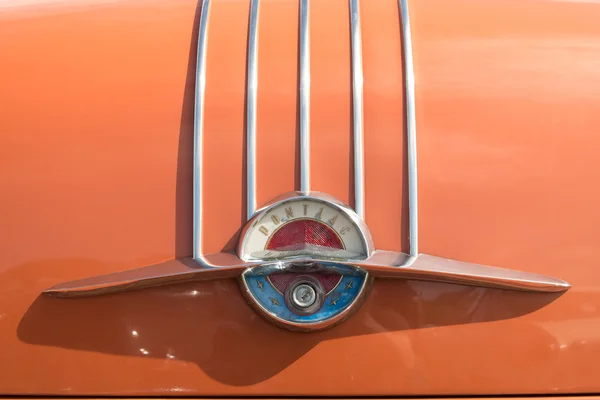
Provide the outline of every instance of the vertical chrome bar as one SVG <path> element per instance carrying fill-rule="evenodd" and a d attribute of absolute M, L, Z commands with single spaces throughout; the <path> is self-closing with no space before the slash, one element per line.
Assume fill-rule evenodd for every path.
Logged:
<path fill-rule="evenodd" d="M 204 105 L 206 78 L 206 60 L 207 38 L 207 31 L 210 0 L 203 0 L 202 2 L 198 36 L 198 45 L 196 71 L 195 104 L 194 115 L 194 154 L 193 177 L 193 255 L 194 259 L 202 259 L 202 219 L 203 157 L 203 137 Z"/>
<path fill-rule="evenodd" d="M 299 123 L 300 133 L 300 191 L 305 192 L 310 191 L 310 93 L 310 46 L 309 23 L 309 5 L 308 0 L 300 0 L 300 31 L 299 35 L 300 47 L 299 53 L 300 73 L 300 85 L 299 89 L 300 99 L 299 109 L 300 119 Z"/>
<path fill-rule="evenodd" d="M 247 139 L 247 162 L 246 166 L 247 174 L 247 219 L 249 220 L 255 212 L 257 204 L 256 197 L 256 125 L 258 77 L 257 73 L 258 67 L 257 47 L 258 37 L 257 31 L 258 26 L 259 0 L 251 0 L 248 35 L 247 66 L 247 114 L 246 123 L 247 129 L 246 133 Z"/>
<path fill-rule="evenodd" d="M 358 0 L 350 0 L 351 38 L 352 68 L 353 98 L 353 125 L 354 159 L 354 183 L 355 211 L 364 221 L 364 153 L 363 98 L 363 77 L 362 54 L 362 46 L 360 16 L 360 12 Z"/>
<path fill-rule="evenodd" d="M 417 161 L 416 128 L 415 101 L 415 83 L 413 62 L 412 43 L 410 22 L 408 4 L 407 0 L 399 0 L 400 11 L 402 22 L 402 30 L 404 57 L 405 91 L 406 95 L 406 113 L 408 169 L 409 214 L 409 235 L 410 245 L 409 256 L 414 257 L 419 255 L 418 244 L 418 206 Z"/>

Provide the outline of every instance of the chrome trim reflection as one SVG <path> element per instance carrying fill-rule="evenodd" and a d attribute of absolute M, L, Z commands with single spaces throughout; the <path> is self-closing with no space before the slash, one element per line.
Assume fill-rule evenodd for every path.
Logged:
<path fill-rule="evenodd" d="M 203 264 L 213 266 L 209 268 L 199 264 L 197 260 L 190 259 L 176 260 L 171 260 L 156 264 L 139 268 L 62 283 L 45 290 L 44 293 L 55 297 L 85 297 L 159 286 L 176 283 L 234 278 L 240 276 L 244 271 L 258 264 L 244 262 L 231 253 L 216 253 L 202 256 Z"/>
<path fill-rule="evenodd" d="M 352 267 L 358 275 L 361 270 L 367 272 L 372 278 L 385 279 L 403 279 L 465 285 L 500 289 L 539 292 L 564 292 L 571 286 L 563 280 L 536 274 L 451 260 L 423 254 L 419 255 L 410 266 L 406 266 L 408 260 L 413 258 L 407 254 L 389 251 L 376 251 L 366 260 L 337 260 L 317 259 L 310 257 L 291 257 L 265 262 L 246 262 L 229 253 L 220 253 L 203 256 L 205 261 L 216 268 L 207 268 L 200 266 L 193 260 L 172 260 L 151 266 L 58 284 L 44 291 L 45 294 L 57 297 L 84 297 L 191 281 L 213 280 L 249 276 L 259 276 L 282 272 L 336 272 L 348 274 L 342 267 Z"/>
<path fill-rule="evenodd" d="M 407 146 L 408 182 L 409 212 L 409 254 L 412 258 L 406 262 L 415 262 L 414 257 L 419 256 L 418 233 L 418 191 L 416 129 L 415 98 L 415 82 L 413 61 L 412 42 L 409 12 L 407 0 L 399 0 L 399 5 L 402 22 L 402 33 L 404 57 L 405 90 L 406 112 Z"/>
<path fill-rule="evenodd" d="M 247 66 L 247 105 L 246 124 L 247 146 L 247 160 L 246 164 L 247 178 L 247 214 L 246 218 L 251 219 L 256 210 L 256 161 L 256 130 L 257 98 L 258 76 L 258 30 L 259 0 L 251 0 L 248 33 Z"/>
<path fill-rule="evenodd" d="M 300 0 L 299 15 L 300 15 L 299 30 L 299 54 L 300 74 L 299 97 L 299 111 L 300 151 L 300 191 L 307 193 L 310 191 L 310 50 L 309 5 L 308 0 Z"/>
<path fill-rule="evenodd" d="M 366 261 L 347 261 L 337 263 L 342 265 L 349 263 L 367 271 L 375 278 L 389 278 L 428 281 L 512 290 L 539 292 L 564 292 L 570 288 L 570 284 L 560 279 L 537 274 L 447 259 L 440 257 L 423 254 L 415 257 L 402 253 L 387 251 L 377 251 Z"/>
<path fill-rule="evenodd" d="M 365 210 L 364 177 L 364 134 L 363 111 L 363 76 L 362 53 L 362 44 L 360 18 L 360 8 L 357 0 L 350 0 L 351 49 L 352 71 L 353 103 L 353 141 L 354 163 L 354 197 L 356 213 L 363 219 Z"/>
<path fill-rule="evenodd" d="M 199 25 L 196 76 L 194 123 L 194 153 L 193 176 L 193 257 L 197 260 L 202 260 L 202 218 L 203 162 L 203 145 L 204 103 L 205 97 L 206 75 L 207 32 L 210 7 L 210 0 L 202 0 L 200 20 Z"/>

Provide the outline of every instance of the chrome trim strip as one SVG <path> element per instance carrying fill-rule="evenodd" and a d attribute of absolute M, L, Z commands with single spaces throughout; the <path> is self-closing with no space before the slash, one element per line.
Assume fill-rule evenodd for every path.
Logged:
<path fill-rule="evenodd" d="M 246 200 L 247 206 L 247 212 L 246 219 L 251 219 L 256 210 L 256 151 L 256 116 L 257 112 L 258 60 L 257 51 L 258 31 L 259 0 L 251 0 L 249 21 L 248 36 L 247 63 L 247 107 L 246 124 L 247 146 L 247 160 L 246 164 L 247 176 L 247 196 Z"/>
<path fill-rule="evenodd" d="M 257 264 L 243 262 L 234 255 L 226 253 L 217 253 L 202 256 L 202 261 L 211 268 L 198 265 L 198 260 L 186 259 L 169 260 L 161 263 L 130 270 L 123 271 L 61 283 L 45 290 L 45 294 L 57 297 L 84 297 L 154 287 L 183 282 L 235 278 L 240 276 L 246 269 L 255 267 Z"/>
<path fill-rule="evenodd" d="M 206 79 L 206 67 L 207 33 L 208 21 L 210 6 L 210 0 L 203 0 L 202 4 L 199 27 L 196 72 L 196 77 L 194 123 L 194 154 L 193 177 L 193 258 L 197 260 L 202 259 L 202 216 L 203 164 L 203 140 L 204 106 Z"/>
<path fill-rule="evenodd" d="M 362 54 L 362 46 L 360 16 L 360 8 L 357 0 L 350 0 L 351 47 L 352 73 L 353 97 L 353 134 L 354 168 L 354 189 L 355 211 L 364 221 L 364 201 L 365 197 L 364 190 L 364 144 L 363 103 L 363 77 Z"/>
<path fill-rule="evenodd" d="M 343 266 L 365 271 L 374 278 L 383 279 L 402 279 L 457 284 L 481 287 L 538 292 L 564 292 L 571 286 L 563 280 L 537 274 L 480 265 L 423 254 L 419 255 L 411 266 L 405 266 L 410 256 L 402 253 L 387 251 L 376 251 L 367 260 L 331 260 L 308 257 L 290 257 L 283 259 L 259 262 L 245 262 L 232 254 L 222 253 L 206 255 L 201 259 L 215 268 L 206 268 L 198 265 L 192 260 L 172 260 L 146 267 L 62 283 L 45 290 L 45 294 L 60 297 L 80 297 L 132 290 L 190 281 L 222 279 L 234 278 L 243 275 L 267 275 L 271 273 L 299 271 L 314 272 L 322 270 L 334 271 Z"/>
<path fill-rule="evenodd" d="M 299 52 L 300 75 L 299 96 L 299 109 L 300 151 L 300 191 L 306 193 L 310 191 L 310 90 L 310 49 L 309 14 L 309 5 L 308 0 L 300 0 L 300 7 L 299 11 L 300 17 Z"/>
<path fill-rule="evenodd" d="M 536 292 L 563 292 L 571 288 L 568 283 L 560 279 L 537 274 L 452 260 L 425 254 L 420 254 L 410 266 L 406 266 L 407 259 L 413 258 L 405 254 L 388 251 L 376 251 L 367 261 L 351 261 L 337 262 L 342 265 L 350 264 L 368 271 L 375 278 L 394 279 L 405 279 L 423 281 L 428 281 L 512 290 L 516 290 Z"/>
<path fill-rule="evenodd" d="M 399 0 L 400 11 L 402 22 L 402 31 L 404 58 L 405 90 L 406 98 L 406 118 L 407 140 L 408 187 L 409 199 L 409 242 L 410 240 L 409 254 L 412 258 L 419 255 L 418 236 L 418 191 L 416 129 L 415 100 L 415 84 L 413 60 L 411 31 L 408 4 L 408 0 Z"/>

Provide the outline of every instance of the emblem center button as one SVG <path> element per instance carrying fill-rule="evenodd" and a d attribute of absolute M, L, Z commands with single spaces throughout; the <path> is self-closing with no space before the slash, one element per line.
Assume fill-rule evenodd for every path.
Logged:
<path fill-rule="evenodd" d="M 325 295 L 325 291 L 319 280 L 312 276 L 308 275 L 301 275 L 293 280 L 288 286 L 285 291 L 284 297 L 287 305 L 292 312 L 298 315 L 310 315 L 316 313 L 323 306 Z"/>
<path fill-rule="evenodd" d="M 296 286 L 293 291 L 292 295 L 292 299 L 296 306 L 300 308 L 306 308 L 312 305 L 316 300 L 316 292 L 314 288 L 308 284 L 303 283 Z"/>

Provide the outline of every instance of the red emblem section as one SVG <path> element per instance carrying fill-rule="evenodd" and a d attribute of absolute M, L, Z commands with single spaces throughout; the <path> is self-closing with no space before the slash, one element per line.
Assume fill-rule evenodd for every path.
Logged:
<path fill-rule="evenodd" d="M 307 245 L 315 245 L 337 249 L 343 249 L 344 247 L 341 240 L 334 230 L 324 223 L 315 220 L 307 219 L 298 219 L 285 224 L 274 233 L 267 243 L 266 249 L 271 250 L 288 251 L 300 249 Z M 276 290 L 284 294 L 287 287 L 299 274 L 294 273 L 277 273 L 269 275 L 269 280 Z M 311 273 L 301 275 L 309 275 L 319 280 L 326 294 L 331 292 L 337 285 L 342 277 L 340 274 L 336 274 Z"/>
<path fill-rule="evenodd" d="M 266 249 L 271 250 L 289 250 L 300 249 L 304 245 L 315 245 L 343 250 L 344 246 L 341 240 L 334 230 L 324 223 L 319 221 L 308 219 L 298 219 L 285 224 L 274 233 L 267 243 Z"/>

